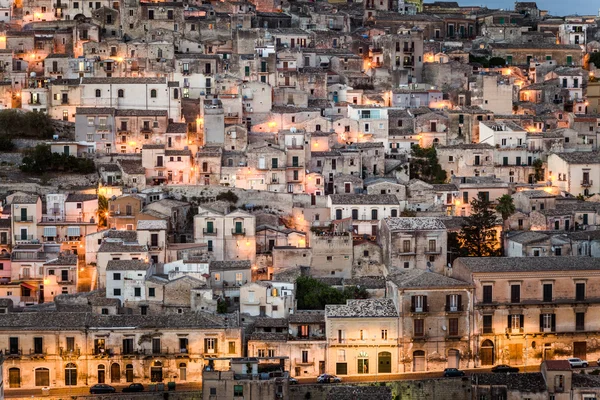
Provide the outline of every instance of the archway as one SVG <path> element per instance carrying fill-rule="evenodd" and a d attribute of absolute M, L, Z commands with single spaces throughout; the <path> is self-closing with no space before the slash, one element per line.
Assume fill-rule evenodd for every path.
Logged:
<path fill-rule="evenodd" d="M 480 357 L 481 365 L 493 365 L 494 363 L 494 345 L 492 341 L 488 339 L 489 340 L 486 340 L 482 343 L 480 353 Z"/>
<path fill-rule="evenodd" d="M 111 379 L 111 383 L 116 383 L 120 382 L 120 365 L 117 363 L 112 363 L 110 369 Z"/>
<path fill-rule="evenodd" d="M 378 373 L 391 373 L 391 353 L 389 352 L 380 352 L 378 355 Z"/>
<path fill-rule="evenodd" d="M 76 386 L 77 384 L 77 368 L 76 364 L 72 363 L 68 363 L 65 367 L 65 385 L 68 386 Z"/>
<path fill-rule="evenodd" d="M 98 368 L 97 379 L 98 383 L 105 383 L 105 377 L 106 369 L 104 365 L 99 365 Z"/>
<path fill-rule="evenodd" d="M 48 387 L 50 384 L 49 373 L 49 369 L 47 368 L 37 368 L 35 371 L 35 386 Z"/>
<path fill-rule="evenodd" d="M 126 381 L 129 382 L 133 382 L 134 378 L 133 364 L 127 364 L 126 367 Z"/>
<path fill-rule="evenodd" d="M 162 363 L 158 361 L 155 361 L 151 367 L 151 382 L 162 382 L 163 378 L 163 372 Z"/>
<path fill-rule="evenodd" d="M 425 352 L 421 350 L 418 350 L 413 352 L 413 372 L 417 372 L 426 370 L 425 369 Z"/>
<path fill-rule="evenodd" d="M 19 388 L 20 386 L 21 379 L 20 374 L 20 369 L 18 368 L 10 368 L 8 372 L 9 372 L 9 388 Z"/>
<path fill-rule="evenodd" d="M 460 360 L 460 351 L 455 349 L 450 349 L 448 352 L 448 358 L 447 356 L 448 364 L 448 368 L 459 368 Z"/>

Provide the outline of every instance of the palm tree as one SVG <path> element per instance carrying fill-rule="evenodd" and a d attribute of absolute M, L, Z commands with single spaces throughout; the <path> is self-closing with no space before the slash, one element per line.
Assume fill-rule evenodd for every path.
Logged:
<path fill-rule="evenodd" d="M 498 199 L 498 203 L 496 206 L 496 211 L 501 214 L 504 227 L 506 224 L 506 222 L 511 215 L 515 213 L 516 209 L 514 204 L 513 199 L 509 194 L 504 194 Z"/>

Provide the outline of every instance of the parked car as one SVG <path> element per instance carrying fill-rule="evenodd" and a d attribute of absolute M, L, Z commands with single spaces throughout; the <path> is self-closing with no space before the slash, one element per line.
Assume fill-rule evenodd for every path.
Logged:
<path fill-rule="evenodd" d="M 501 364 L 503 365 L 498 365 L 492 368 L 490 372 L 497 373 L 518 373 L 520 369 L 516 367 L 512 367 L 508 365 L 505 365 Z"/>
<path fill-rule="evenodd" d="M 456 368 L 445 368 L 443 376 L 446 377 L 460 377 L 465 376 L 465 372 L 460 370 Z"/>
<path fill-rule="evenodd" d="M 90 389 L 90 393 L 93 394 L 103 394 L 114 393 L 117 391 L 114 387 L 107 384 L 94 384 Z"/>
<path fill-rule="evenodd" d="M 579 358 L 569 358 L 568 360 L 569 364 L 570 362 L 571 368 L 587 368 L 589 364 L 588 363 L 586 360 L 582 360 Z"/>
<path fill-rule="evenodd" d="M 321 375 L 317 377 L 317 383 L 341 383 L 342 381 L 342 379 L 334 375 L 324 374 Z"/>
<path fill-rule="evenodd" d="M 289 377 L 288 380 L 289 384 L 297 384 L 299 383 L 297 379 L 292 377 Z"/>
<path fill-rule="evenodd" d="M 133 383 L 129 385 L 129 386 L 122 389 L 122 392 L 140 392 L 144 391 L 144 386 L 140 383 Z"/>

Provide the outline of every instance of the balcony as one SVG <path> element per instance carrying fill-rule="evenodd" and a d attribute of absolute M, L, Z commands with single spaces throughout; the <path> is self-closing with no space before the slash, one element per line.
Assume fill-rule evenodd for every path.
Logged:
<path fill-rule="evenodd" d="M 49 75 L 62 75 L 63 73 L 63 69 L 61 68 L 58 68 L 50 70 L 48 72 Z"/>
<path fill-rule="evenodd" d="M 29 349 L 29 353 L 27 354 L 33 358 L 43 358 L 46 356 L 47 352 L 45 349 Z"/>
<path fill-rule="evenodd" d="M 239 229 L 233 228 L 235 229 L 231 229 L 231 234 L 234 235 L 246 236 L 246 232 L 245 228 Z"/>
<path fill-rule="evenodd" d="M 403 53 L 414 53 L 414 47 L 404 47 L 403 49 Z"/>
<path fill-rule="evenodd" d="M 99 132 L 110 132 L 112 126 L 108 124 L 99 124 L 95 126 L 96 131 Z"/>
<path fill-rule="evenodd" d="M 440 247 L 425 247 L 424 250 L 424 254 L 434 255 L 435 254 L 441 254 L 442 252 L 442 248 Z"/>
<path fill-rule="evenodd" d="M 29 100 L 28 103 L 30 105 L 41 105 L 41 104 L 40 100 Z"/>
<path fill-rule="evenodd" d="M 314 365 L 314 360 L 315 359 L 311 360 L 310 359 L 304 360 L 300 358 L 295 358 L 294 361 L 295 361 L 295 365 L 300 366 L 307 366 Z"/>
<path fill-rule="evenodd" d="M 100 358 L 111 357 L 115 354 L 114 353 L 113 349 L 101 348 L 95 348 L 93 351 L 93 356 L 96 358 Z"/>
<path fill-rule="evenodd" d="M 14 222 L 24 222 L 22 223 L 29 222 L 33 222 L 33 216 L 31 215 L 25 215 L 27 216 L 19 215 L 14 215 L 13 218 Z"/>
<path fill-rule="evenodd" d="M 208 236 L 216 236 L 218 232 L 219 231 L 215 228 L 209 230 L 205 228 L 203 228 L 203 235 Z"/>
<path fill-rule="evenodd" d="M 20 298 L 20 302 L 23 303 L 27 304 L 32 303 L 37 303 L 37 298 L 32 296 L 21 296 Z"/>
<path fill-rule="evenodd" d="M 456 305 L 452 305 L 446 304 L 445 309 L 446 312 L 460 312 L 464 311 L 462 303 L 460 306 Z"/>
<path fill-rule="evenodd" d="M 14 235 L 15 242 L 28 242 L 32 241 L 34 236 L 32 235 Z"/>
<path fill-rule="evenodd" d="M 62 348 L 60 348 L 59 351 L 59 355 L 64 358 L 73 357 L 79 357 L 81 353 L 80 349 L 79 348 L 73 349 L 69 349 L 69 350 Z"/>
<path fill-rule="evenodd" d="M 18 349 L 12 348 L 10 349 L 5 349 L 4 354 L 4 356 L 9 358 L 14 357 L 21 357 L 23 353 L 22 354 L 22 349 Z"/>
<path fill-rule="evenodd" d="M 582 180 L 581 182 L 581 186 L 586 187 L 591 187 L 593 184 L 593 180 Z"/>
<path fill-rule="evenodd" d="M 97 224 L 93 217 L 88 220 L 84 220 L 82 217 L 78 217 L 58 215 L 46 215 L 48 216 L 43 216 L 39 222 L 40 224 L 47 223 L 52 224 L 61 223 L 84 224 Z"/>
<path fill-rule="evenodd" d="M 403 250 L 398 250 L 397 253 L 398 256 L 411 256 L 416 255 L 416 250 L 410 249 L 401 249 Z"/>
<path fill-rule="evenodd" d="M 517 335 L 525 333 L 523 328 L 506 328 L 506 334 L 509 335 Z"/>
<path fill-rule="evenodd" d="M 416 306 L 412 307 L 411 305 L 411 313 L 425 313 L 429 312 L 429 306 L 427 305 L 423 305 L 425 306 Z"/>
<path fill-rule="evenodd" d="M 147 242 L 148 249 L 151 251 L 159 251 L 163 249 L 164 245 L 161 243 L 162 244 L 157 243 L 153 243 Z"/>

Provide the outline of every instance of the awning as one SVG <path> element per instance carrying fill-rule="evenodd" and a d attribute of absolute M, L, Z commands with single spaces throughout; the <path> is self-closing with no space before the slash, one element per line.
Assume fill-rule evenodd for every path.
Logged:
<path fill-rule="evenodd" d="M 57 235 L 57 228 L 55 227 L 44 227 L 44 232 L 43 236 L 46 237 L 56 237 Z"/>
<path fill-rule="evenodd" d="M 39 288 L 35 286 L 27 283 L 21 283 L 20 286 L 31 290 L 36 290 Z M 25 277 L 24 279 L 26 279 Z"/>
<path fill-rule="evenodd" d="M 71 237 L 74 236 L 80 236 L 80 227 L 78 226 L 74 227 L 68 227 L 67 232 L 67 236 Z"/>

